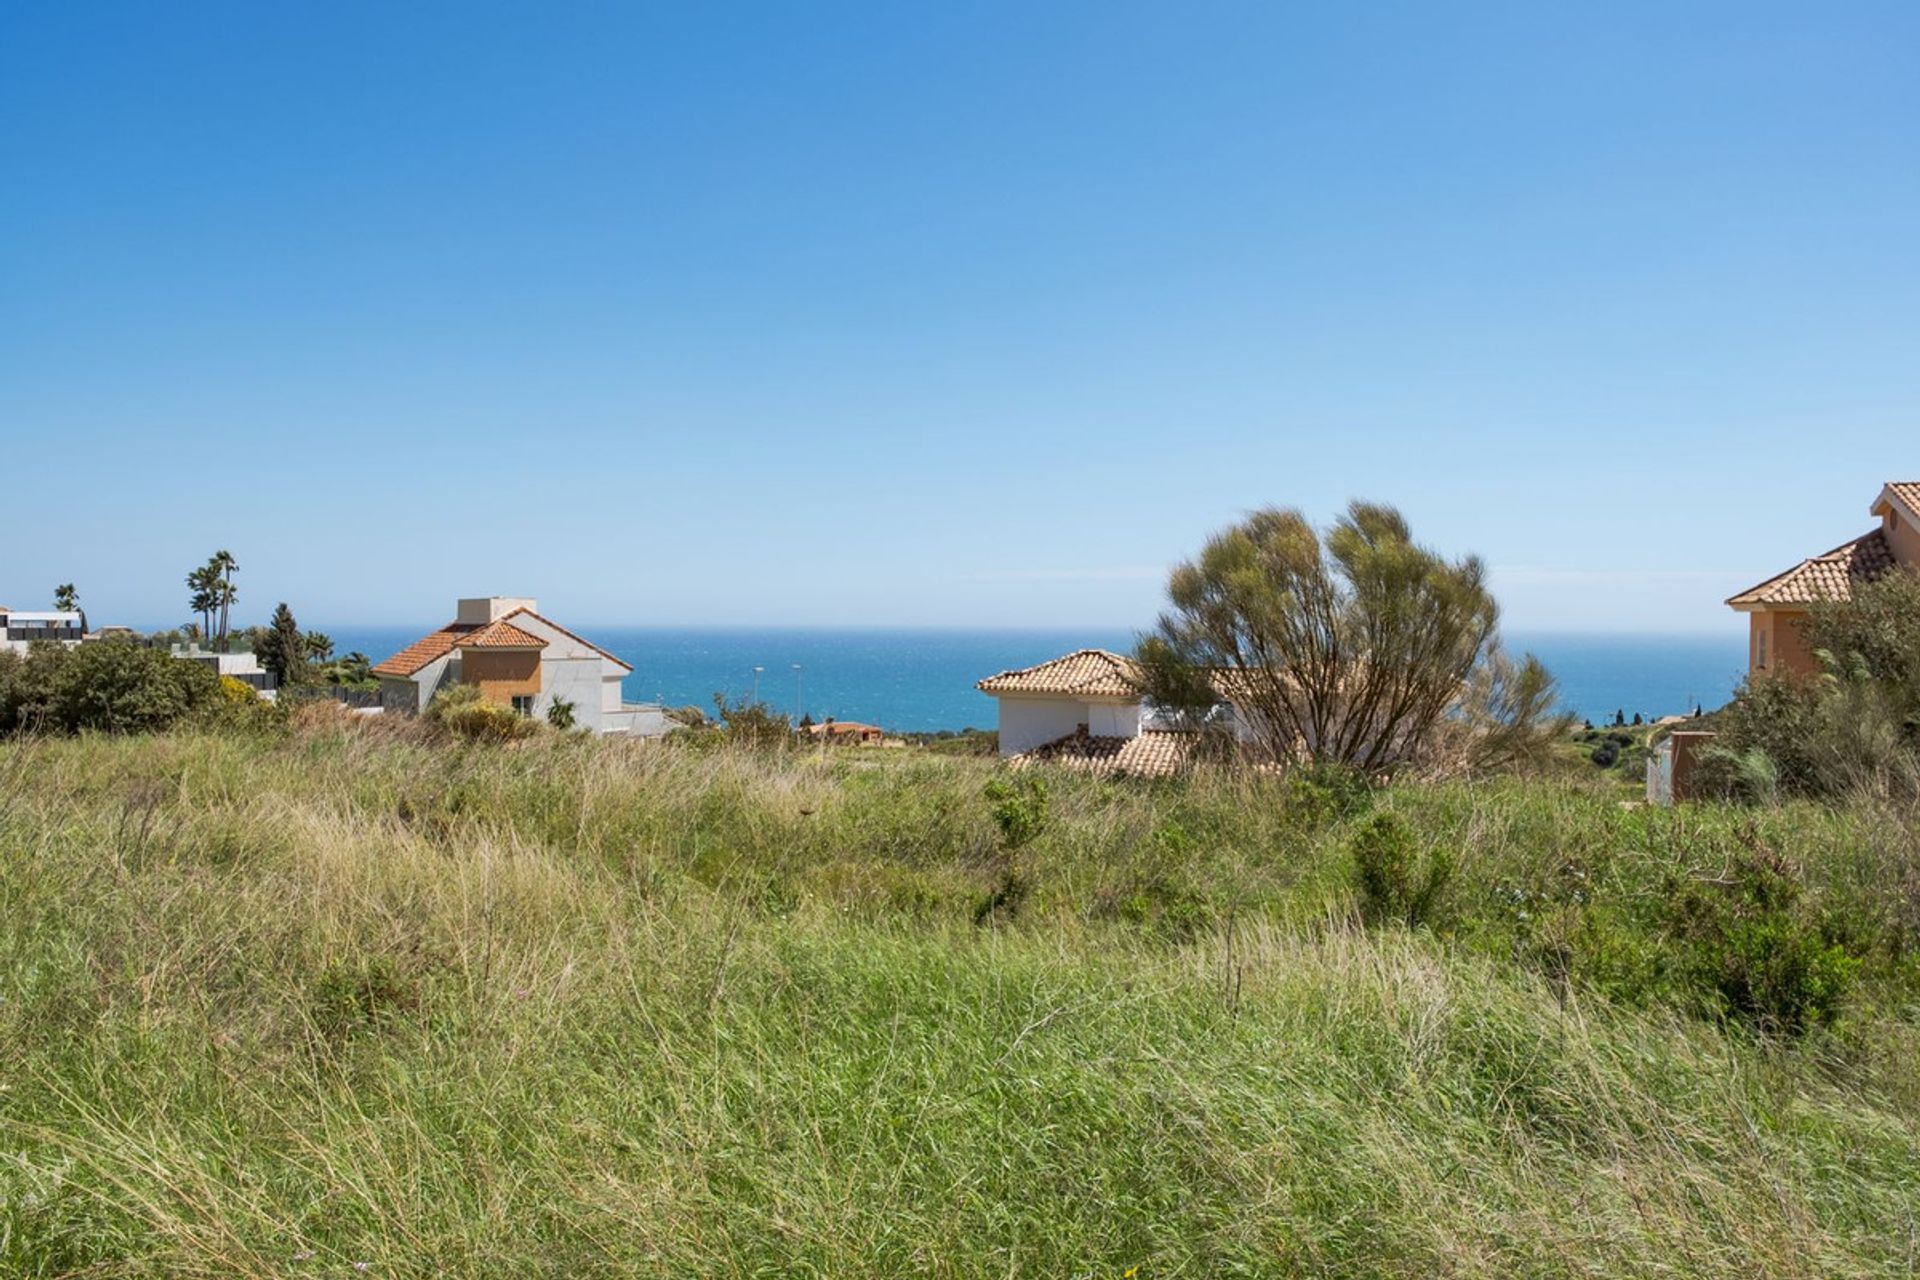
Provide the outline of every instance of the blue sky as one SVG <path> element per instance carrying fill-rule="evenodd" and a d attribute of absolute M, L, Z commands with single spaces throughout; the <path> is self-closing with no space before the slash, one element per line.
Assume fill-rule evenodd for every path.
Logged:
<path fill-rule="evenodd" d="M 1863 530 L 1879 482 L 1920 472 L 1920 9 L 1910 5 L 1137 5 L 22 5 L 0 15 L 0 433 L 11 516 L 0 550 L 0 601 L 25 608 L 71 578 L 99 622 L 184 619 L 183 573 L 218 545 L 237 552 L 248 619 L 284 598 L 314 624 L 439 621 L 456 594 L 529 594 L 576 622 L 1132 625 L 1151 619 L 1165 566 L 1245 509 L 1273 502 L 1329 517 L 1352 495 L 1399 503 L 1424 541 L 1488 559 L 1514 629 L 1738 630 L 1723 595 Z"/>

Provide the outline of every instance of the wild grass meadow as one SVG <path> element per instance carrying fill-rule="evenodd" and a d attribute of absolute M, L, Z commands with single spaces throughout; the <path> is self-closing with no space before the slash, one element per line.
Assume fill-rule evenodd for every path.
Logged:
<path fill-rule="evenodd" d="M 541 737 L 507 746 L 435 742 L 322 720 L 294 728 L 0 742 L 0 1274 L 11 1276 L 1895 1276 L 1920 1266 L 1920 852 L 1910 815 L 1870 805 L 1641 809 L 1579 778 L 1400 786 L 1373 796 L 1327 781 L 1203 775 L 1178 783 L 1115 782 L 907 752 L 760 753 Z"/>

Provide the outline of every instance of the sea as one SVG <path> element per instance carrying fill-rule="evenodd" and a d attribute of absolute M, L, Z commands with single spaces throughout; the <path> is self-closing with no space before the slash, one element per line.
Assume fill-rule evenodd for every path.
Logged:
<path fill-rule="evenodd" d="M 995 701 L 973 688 L 978 680 L 1090 646 L 1126 652 L 1136 639 L 1132 632 L 1095 629 L 708 628 L 582 626 L 575 629 L 635 667 L 624 688 L 627 701 L 711 707 L 714 694 L 757 698 L 781 713 L 873 723 L 901 733 L 993 727 Z M 1744 629 L 1723 635 L 1507 634 L 1503 640 L 1510 652 L 1535 654 L 1555 673 L 1564 707 L 1598 724 L 1620 714 L 1650 718 L 1724 705 L 1746 669 Z M 378 662 L 440 624 L 411 627 L 323 626 L 340 654 L 358 650 Z"/>

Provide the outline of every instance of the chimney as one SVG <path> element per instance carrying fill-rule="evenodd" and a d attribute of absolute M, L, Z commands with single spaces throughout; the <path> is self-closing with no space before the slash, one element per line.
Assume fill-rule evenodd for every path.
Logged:
<path fill-rule="evenodd" d="M 457 601 L 456 623 L 464 625 L 485 625 L 520 609 L 537 612 L 537 601 L 531 598 L 492 596 L 494 597 L 462 598 Z"/>

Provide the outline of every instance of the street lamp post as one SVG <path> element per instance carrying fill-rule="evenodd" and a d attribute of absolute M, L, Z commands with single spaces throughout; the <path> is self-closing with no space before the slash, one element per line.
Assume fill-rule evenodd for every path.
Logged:
<path fill-rule="evenodd" d="M 795 675 L 796 687 L 796 696 L 794 718 L 796 725 L 802 717 L 802 668 L 800 663 L 793 663 L 792 668 Z"/>
<path fill-rule="evenodd" d="M 758 680 L 764 670 L 763 666 L 757 665 L 752 668 L 753 677 L 752 682 L 752 690 L 749 700 L 750 704 L 758 704 Z"/>

